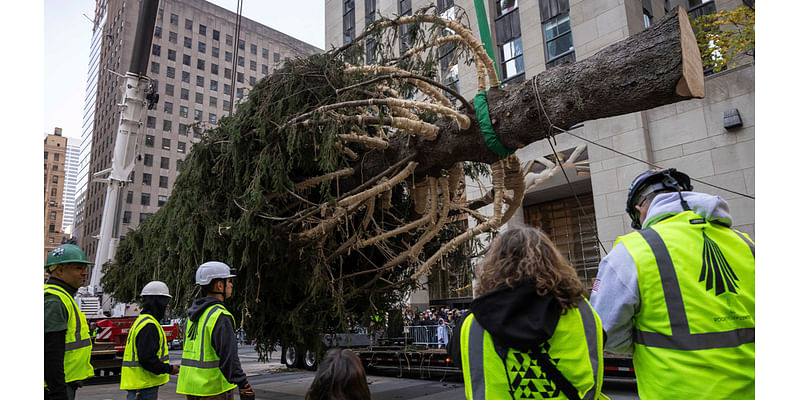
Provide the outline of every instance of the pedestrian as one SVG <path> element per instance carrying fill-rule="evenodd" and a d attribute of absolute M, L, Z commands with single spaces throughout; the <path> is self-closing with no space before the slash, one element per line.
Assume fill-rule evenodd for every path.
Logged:
<path fill-rule="evenodd" d="M 608 336 L 606 350 L 610 352 L 632 354 L 639 395 L 645 399 L 676 398 L 727 399 L 732 398 L 754 398 L 755 315 L 754 294 L 755 244 L 747 235 L 731 228 L 732 221 L 727 202 L 717 196 L 694 192 L 688 175 L 671 168 L 647 171 L 635 178 L 629 190 L 626 210 L 636 231 L 618 238 L 612 250 L 601 261 L 590 300 L 600 316 Z"/>
<path fill-rule="evenodd" d="M 533 398 L 588 399 L 608 399 L 601 392 L 603 377 L 603 338 L 600 320 L 583 295 L 585 289 L 576 272 L 544 232 L 532 227 L 510 228 L 495 238 L 476 273 L 476 299 L 472 302 L 471 309 L 460 322 L 450 341 L 448 352 L 453 362 L 461 363 L 467 399 Z"/>
<path fill-rule="evenodd" d="M 142 311 L 133 324 L 128 334 L 123 359 L 121 371 L 120 389 L 127 391 L 127 400 L 157 400 L 159 387 L 169 381 L 169 375 L 179 374 L 179 365 L 169 365 L 168 350 L 168 345 L 164 331 L 159 321 L 163 318 L 171 298 L 166 284 L 159 281 L 151 281 L 142 288 L 141 297 Z"/>
<path fill-rule="evenodd" d="M 438 348 L 443 349 L 441 348 L 446 348 L 449 341 L 449 333 L 444 319 L 440 318 L 438 322 L 437 333 L 438 344 Z"/>
<path fill-rule="evenodd" d="M 44 286 L 44 398 L 50 400 L 73 400 L 78 387 L 82 386 L 82 381 L 94 375 L 94 370 L 90 362 L 92 343 L 85 315 L 78 307 L 74 299 L 76 292 L 85 282 L 91 262 L 86 259 L 86 255 L 78 246 L 71 244 L 63 244 L 47 253 L 45 268 L 50 275 Z"/>
<path fill-rule="evenodd" d="M 177 386 L 177 393 L 187 395 L 187 400 L 234 400 L 234 388 L 238 387 L 240 400 L 255 400 L 254 392 L 250 386 L 239 361 L 233 316 L 225 307 L 223 302 L 232 295 L 233 285 L 231 278 L 235 277 L 228 265 L 217 261 L 209 261 L 199 266 L 195 276 L 196 283 L 200 288 L 201 298 L 195 300 L 187 311 L 189 318 Z"/>
<path fill-rule="evenodd" d="M 318 368 L 314 379 L 305 396 L 305 400 L 369 400 L 371 396 L 366 379 L 366 374 L 361 361 L 355 353 L 349 349 L 331 348 L 326 354 Z"/>

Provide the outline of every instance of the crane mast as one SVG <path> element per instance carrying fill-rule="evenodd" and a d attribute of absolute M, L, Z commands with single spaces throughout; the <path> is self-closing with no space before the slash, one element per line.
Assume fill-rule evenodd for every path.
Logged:
<path fill-rule="evenodd" d="M 87 292 L 98 303 L 97 313 L 101 314 L 103 309 L 109 309 L 114 301 L 110 297 L 104 296 L 101 283 L 103 265 L 114 257 L 119 240 L 119 227 L 123 188 L 129 181 L 129 176 L 135 165 L 137 154 L 137 139 L 148 104 L 147 92 L 149 88 L 149 79 L 146 75 L 158 7 L 158 0 L 142 0 L 139 7 L 137 24 L 130 67 L 124 77 L 124 93 L 120 109 L 120 118 L 115 137 L 115 144 L 110 168 L 94 174 L 94 178 L 107 184 L 96 255 Z M 118 316 L 124 314 L 124 304 L 113 309 L 112 316 Z"/>

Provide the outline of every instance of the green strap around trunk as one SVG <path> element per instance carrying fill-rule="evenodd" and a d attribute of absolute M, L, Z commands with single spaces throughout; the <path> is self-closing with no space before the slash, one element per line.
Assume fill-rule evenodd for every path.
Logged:
<path fill-rule="evenodd" d="M 489 114 L 488 105 L 486 98 L 486 91 L 477 94 L 474 99 L 475 112 L 482 132 L 484 141 L 491 151 L 504 158 L 514 153 L 515 150 L 510 150 L 504 147 L 504 146 L 498 139 L 491 123 L 491 118 Z"/>

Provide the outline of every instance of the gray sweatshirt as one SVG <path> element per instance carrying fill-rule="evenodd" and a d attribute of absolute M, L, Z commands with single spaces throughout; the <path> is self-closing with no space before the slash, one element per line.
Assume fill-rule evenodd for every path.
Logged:
<path fill-rule="evenodd" d="M 590 303 L 600 317 L 604 329 L 608 336 L 605 342 L 605 351 L 614 353 L 633 354 L 633 317 L 640 309 L 640 296 L 638 290 L 637 268 L 633 259 L 621 241 L 601 260 L 597 277 L 590 299 Z M 720 197 L 696 192 L 682 192 L 683 197 L 694 212 L 710 221 L 718 221 L 730 226 L 732 222 L 727 202 Z M 646 227 L 650 220 L 667 214 L 675 214 L 683 212 L 678 193 L 663 193 L 656 196 L 651 203 L 645 220 L 642 225 Z"/>

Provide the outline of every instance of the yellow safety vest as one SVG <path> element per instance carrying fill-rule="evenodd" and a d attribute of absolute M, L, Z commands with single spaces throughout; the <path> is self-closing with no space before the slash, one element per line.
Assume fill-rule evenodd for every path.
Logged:
<path fill-rule="evenodd" d="M 236 385 L 227 381 L 219 368 L 219 357 L 213 347 L 211 339 L 214 327 L 219 317 L 224 314 L 233 318 L 232 314 L 221 304 L 216 304 L 207 308 L 196 322 L 189 320 L 187 327 L 187 332 L 191 332 L 196 324 L 194 336 L 187 336 L 184 345 L 176 393 L 197 396 L 211 396 L 226 392 L 236 387 Z"/>
<path fill-rule="evenodd" d="M 690 210 L 651 223 L 646 229 L 620 237 L 616 242 L 622 242 L 636 263 L 641 306 L 634 318 L 634 348 L 633 359 L 639 394 L 643 399 L 670 399 L 685 398 L 708 399 L 731 399 L 754 398 L 755 321 L 754 290 L 755 248 L 753 242 L 744 234 L 722 225 L 710 222 Z"/>
<path fill-rule="evenodd" d="M 60 286 L 49 284 L 44 285 L 44 293 L 58 296 L 68 313 L 67 328 L 65 338 L 64 370 L 65 382 L 71 382 L 85 379 L 94 375 L 94 370 L 90 362 L 92 345 L 88 330 L 88 326 L 85 315 L 78 307 L 73 297 Z M 47 387 L 46 381 L 44 386 Z"/>
<path fill-rule="evenodd" d="M 159 361 L 166 362 L 169 360 L 165 334 L 162 327 L 154 317 L 148 314 L 141 314 L 134 323 L 128 335 L 122 363 L 120 389 L 127 390 L 143 389 L 163 385 L 169 381 L 169 374 L 167 373 L 157 375 L 143 368 L 138 359 L 138 352 L 136 346 L 136 339 L 141 329 L 150 324 L 156 326 L 159 336 L 159 344 L 160 350 L 158 354 Z"/>
<path fill-rule="evenodd" d="M 556 386 L 552 378 L 547 376 L 535 358 L 530 355 L 510 348 L 504 361 L 497 352 L 491 335 L 480 326 L 474 315 L 470 313 L 465 319 L 460 332 L 460 346 L 466 398 L 470 400 L 475 399 L 506 399 L 510 397 L 517 399 L 530 398 L 567 399 L 566 395 Z M 581 399 L 608 399 L 601 392 L 603 377 L 603 365 L 602 350 L 603 344 L 601 320 L 584 298 L 576 307 L 571 308 L 561 315 L 552 337 L 541 348 L 552 360 L 559 372 L 575 387 Z"/>

